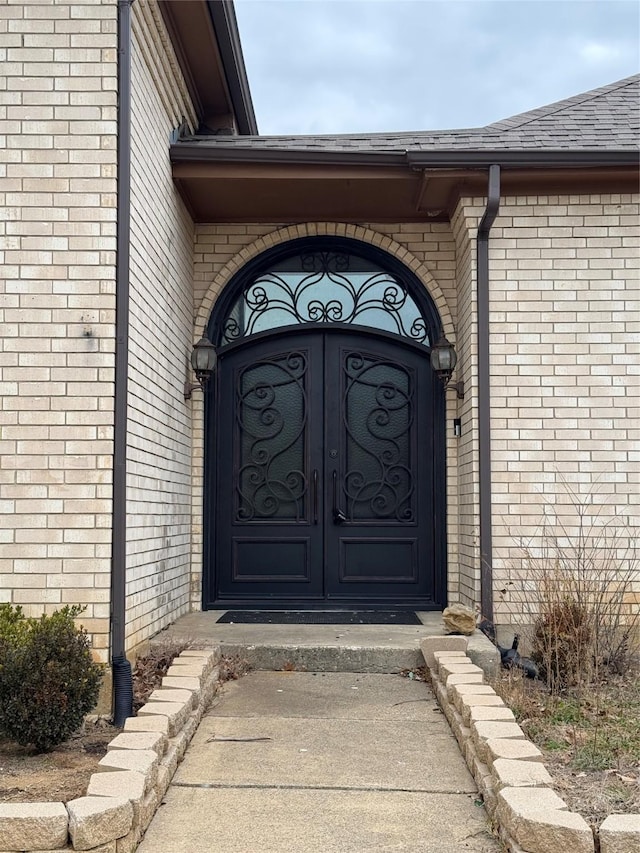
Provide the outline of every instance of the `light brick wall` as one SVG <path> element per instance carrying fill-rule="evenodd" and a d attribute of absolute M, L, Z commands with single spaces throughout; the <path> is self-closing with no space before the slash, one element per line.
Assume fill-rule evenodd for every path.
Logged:
<path fill-rule="evenodd" d="M 479 497 L 478 422 L 477 304 L 476 293 L 476 237 L 477 229 L 484 207 L 481 199 L 461 199 L 451 221 L 456 244 L 458 324 L 457 333 L 458 377 L 464 381 L 465 397 L 459 404 L 458 415 L 461 420 L 461 435 L 458 441 L 456 462 L 459 506 L 458 527 L 459 549 L 458 553 L 459 601 L 472 608 L 480 599 Z"/>
<path fill-rule="evenodd" d="M 107 654 L 109 617 L 116 201 L 116 3 L 111 0 L 4 1 L 0 6 L 0 265 L 0 321 L 2 332 L 0 359 L 1 432 L 0 505 L 0 600 L 15 602 L 34 615 L 73 602 L 88 605 L 82 621 L 93 635 L 94 647 L 104 660 Z"/>
<path fill-rule="evenodd" d="M 263 223 L 257 224 L 208 224 L 196 226 L 194 282 L 196 309 L 195 337 L 203 333 L 217 298 L 232 277 L 247 261 L 274 245 L 304 236 L 320 234 L 331 234 L 350 237 L 374 244 L 401 260 L 423 281 L 438 309 L 447 335 L 452 342 L 456 343 L 455 322 L 457 308 L 455 275 L 456 245 L 449 224 L 439 223 L 386 225 L 370 224 L 359 226 L 336 223 L 310 223 L 287 227 Z M 448 393 L 446 423 L 448 531 L 448 592 L 450 600 L 457 601 L 460 594 L 458 570 L 458 489 L 457 470 L 458 440 L 452 436 L 452 422 L 458 411 L 454 393 Z M 192 607 L 200 608 L 203 550 L 202 510 L 203 482 L 202 478 L 204 445 L 202 396 L 198 394 L 194 399 L 193 467 L 194 479 L 192 580 Z"/>
<path fill-rule="evenodd" d="M 619 555 L 621 567 L 630 567 L 625 549 L 637 543 L 640 530 L 640 469 L 638 465 L 638 415 L 640 411 L 639 347 L 640 317 L 638 196 L 621 195 L 505 198 L 490 236 L 493 514 L 496 613 L 500 622 L 527 613 L 534 594 L 520 544 L 529 543 L 535 557 L 542 545 L 539 526 L 545 514 L 551 527 L 575 529 L 576 516 L 571 506 L 570 490 L 592 507 L 587 510 L 587 524 L 625 515 L 628 526 L 617 520 L 613 526 L 621 538 Z"/>
<path fill-rule="evenodd" d="M 193 223 L 173 184 L 168 152 L 170 134 L 185 118 L 193 129 L 196 118 L 155 0 L 136 0 L 133 6 L 131 242 L 131 285 L 127 499 L 127 648 L 137 645 L 189 609 L 191 534 L 191 404 L 182 397 L 193 334 Z"/>

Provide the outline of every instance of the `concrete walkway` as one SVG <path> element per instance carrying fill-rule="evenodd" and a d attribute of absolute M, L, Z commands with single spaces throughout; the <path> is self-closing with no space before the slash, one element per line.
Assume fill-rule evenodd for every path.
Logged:
<path fill-rule="evenodd" d="M 391 675 L 338 672 L 256 672 L 227 685 L 201 723 L 163 801 L 138 849 L 139 853 L 361 853 L 380 851 L 451 853 L 496 853 L 502 848 L 489 833 L 485 810 L 476 801 L 476 788 L 448 726 L 426 684 Z"/>

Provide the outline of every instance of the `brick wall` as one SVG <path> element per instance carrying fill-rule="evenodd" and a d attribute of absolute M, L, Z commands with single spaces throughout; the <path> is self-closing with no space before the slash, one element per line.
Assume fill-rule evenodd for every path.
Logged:
<path fill-rule="evenodd" d="M 478 427 L 477 301 L 476 296 L 476 232 L 483 210 L 482 199 L 462 199 L 458 205 L 451 222 L 456 243 L 458 305 L 458 324 L 457 333 L 458 375 L 464 381 L 465 397 L 459 404 L 458 415 L 461 420 L 461 435 L 458 441 L 456 466 L 457 470 L 459 510 L 458 520 L 458 544 L 459 600 L 472 608 L 480 599 L 479 502 Z"/>
<path fill-rule="evenodd" d="M 127 502 L 127 647 L 132 648 L 189 609 L 191 530 L 191 404 L 182 397 L 193 333 L 193 223 L 173 184 L 168 152 L 170 134 L 185 118 L 193 129 L 196 118 L 155 0 L 136 0 L 133 10 L 131 244 L 131 284 Z"/>
<path fill-rule="evenodd" d="M 87 604 L 83 622 L 93 634 L 94 647 L 101 658 L 107 658 L 110 572 L 116 189 L 116 5 L 112 0 L 6 1 L 0 5 L 0 56 L 3 78 L 0 82 L 0 262 L 3 266 L 0 297 L 1 350 L 0 355 L 1 436 L 0 501 L 0 600 L 21 604 L 29 614 L 70 603 Z"/>
<path fill-rule="evenodd" d="M 628 518 L 628 526 L 619 519 L 612 527 L 620 537 L 617 556 L 623 569 L 630 567 L 628 548 L 637 542 L 640 525 L 640 501 L 637 424 L 640 405 L 638 334 L 640 327 L 638 196 L 618 194 L 504 199 L 490 242 L 491 296 L 492 445 L 496 611 L 503 622 L 528 612 L 534 599 L 531 566 L 523 556 L 523 545 L 531 551 L 534 573 L 543 561 L 541 521 L 546 517 L 549 530 L 575 530 L 576 518 L 572 502 L 586 504 L 586 525 L 619 516 Z"/>

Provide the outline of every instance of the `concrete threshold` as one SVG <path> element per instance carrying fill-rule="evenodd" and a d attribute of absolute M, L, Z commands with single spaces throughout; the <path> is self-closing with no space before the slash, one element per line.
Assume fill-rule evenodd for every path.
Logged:
<path fill-rule="evenodd" d="M 222 655 L 240 657 L 248 661 L 254 670 L 276 671 L 285 669 L 320 672 L 392 673 L 424 666 L 424 659 L 420 650 L 420 641 L 430 636 L 444 636 L 445 632 L 440 612 L 416 612 L 422 625 L 332 625 L 220 624 L 216 621 L 226 610 L 192 613 L 182 617 L 154 638 L 155 643 L 170 638 L 189 641 L 194 648 L 220 645 Z M 480 631 L 469 638 L 468 654 L 489 676 L 494 673 L 499 663 L 498 651 Z"/>

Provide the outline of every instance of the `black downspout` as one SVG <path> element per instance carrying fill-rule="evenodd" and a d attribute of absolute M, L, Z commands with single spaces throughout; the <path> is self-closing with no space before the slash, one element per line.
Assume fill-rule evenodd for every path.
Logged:
<path fill-rule="evenodd" d="M 492 580 L 493 574 L 492 551 L 492 501 L 490 399 L 489 292 L 489 259 L 488 248 L 490 231 L 498 212 L 500 203 L 500 165 L 491 165 L 489 169 L 487 204 L 477 232 L 477 311 L 478 333 L 478 415 L 479 437 L 479 505 L 481 576 L 481 610 L 484 617 L 493 621 L 493 595 Z"/>
<path fill-rule="evenodd" d="M 111 656 L 113 672 L 113 696 L 114 724 L 121 727 L 128 716 L 133 716 L 133 696 L 131 666 L 125 655 L 126 571 L 126 476 L 129 309 L 129 272 L 131 141 L 131 4 L 134 0 L 118 0 L 118 31 L 117 178 L 116 299 L 113 491 L 112 559 L 111 572 Z"/>

